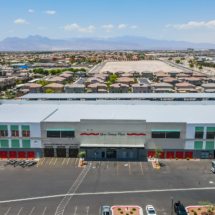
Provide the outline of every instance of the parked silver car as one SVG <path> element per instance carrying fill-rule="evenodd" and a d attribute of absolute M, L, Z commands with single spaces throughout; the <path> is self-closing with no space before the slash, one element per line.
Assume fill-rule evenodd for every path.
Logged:
<path fill-rule="evenodd" d="M 102 209 L 102 214 L 100 215 L 111 215 L 110 208 L 110 206 L 103 206 Z"/>

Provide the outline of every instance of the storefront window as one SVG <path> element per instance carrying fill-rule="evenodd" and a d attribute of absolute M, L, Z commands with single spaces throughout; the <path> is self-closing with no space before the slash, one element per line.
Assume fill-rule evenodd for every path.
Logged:
<path fill-rule="evenodd" d="M 152 132 L 152 138 L 165 138 L 165 132 Z"/>
<path fill-rule="evenodd" d="M 61 137 L 64 138 L 74 138 L 74 131 L 61 131 Z"/>
<path fill-rule="evenodd" d="M 47 137 L 59 137 L 60 139 L 60 131 L 47 131 Z"/>
<path fill-rule="evenodd" d="M 180 132 L 166 132 L 166 138 L 180 138 Z"/>

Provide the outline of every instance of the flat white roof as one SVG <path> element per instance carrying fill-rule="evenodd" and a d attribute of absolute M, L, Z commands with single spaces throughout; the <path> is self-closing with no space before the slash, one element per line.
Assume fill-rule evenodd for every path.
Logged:
<path fill-rule="evenodd" d="M 15 104 L 17 105 L 10 104 L 6 104 L 8 105 L 0 105 L 0 123 L 14 123 L 12 122 L 19 123 L 38 123 L 45 119 L 47 117 L 56 110 L 56 108 L 51 106 L 47 107 L 45 105 L 39 106 L 41 105 L 21 105 Z"/>
<path fill-rule="evenodd" d="M 215 93 L 165 93 L 103 93 L 105 94 L 93 93 L 90 94 L 86 93 L 55 93 L 51 94 L 43 93 L 29 93 L 19 98 L 24 99 L 86 99 L 100 99 L 98 98 L 114 99 L 121 98 L 119 99 L 127 98 L 125 99 L 134 98 L 215 98 Z"/>
<path fill-rule="evenodd" d="M 6 102 L 0 100 L 0 123 L 5 122 L 38 122 L 42 121 L 51 122 L 80 122 L 81 119 L 98 120 L 102 119 L 103 120 L 145 120 L 148 122 L 183 122 L 201 124 L 215 124 L 215 102 L 167 102 L 159 101 L 161 102 L 141 101 L 106 101 L 84 102 L 79 101 L 73 102 L 50 102 L 12 101 Z"/>

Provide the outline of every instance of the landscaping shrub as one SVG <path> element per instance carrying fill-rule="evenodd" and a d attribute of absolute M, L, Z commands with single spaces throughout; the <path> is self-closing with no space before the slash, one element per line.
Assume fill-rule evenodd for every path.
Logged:
<path fill-rule="evenodd" d="M 189 160 L 189 157 L 187 157 L 186 160 Z"/>
<path fill-rule="evenodd" d="M 120 209 L 122 208 L 118 208 L 118 211 L 122 210 Z"/>
<path fill-rule="evenodd" d="M 122 210 L 120 213 L 121 214 L 123 214 Z"/>
<path fill-rule="evenodd" d="M 132 210 L 130 213 L 131 214 L 133 214 Z"/>
<path fill-rule="evenodd" d="M 191 210 L 191 212 L 194 212 L 194 210 Z"/>
<path fill-rule="evenodd" d="M 129 215 L 127 212 L 126 215 Z"/>
<path fill-rule="evenodd" d="M 177 156 L 175 159 L 178 160 Z"/>
<path fill-rule="evenodd" d="M 198 208 L 198 210 L 201 210 L 201 208 Z"/>
<path fill-rule="evenodd" d="M 197 213 L 198 212 L 194 211 L 194 215 L 197 215 Z"/>
<path fill-rule="evenodd" d="M 208 209 L 208 213 L 212 212 L 210 211 L 212 210 Z M 195 215 L 195 213 L 193 214 Z"/>
<path fill-rule="evenodd" d="M 134 211 L 136 211 L 136 208 L 131 209 Z"/>

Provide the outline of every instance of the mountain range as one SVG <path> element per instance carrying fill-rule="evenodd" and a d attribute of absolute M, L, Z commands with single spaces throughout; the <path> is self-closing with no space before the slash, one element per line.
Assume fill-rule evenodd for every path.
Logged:
<path fill-rule="evenodd" d="M 119 37 L 100 38 L 96 37 L 90 38 L 79 38 L 57 39 L 51 39 L 37 35 L 33 36 L 30 36 L 26 38 L 9 37 L 0 42 L 0 51 L 58 51 L 63 50 L 61 51 L 78 50 L 186 50 L 187 48 L 202 49 L 215 49 L 215 44 L 205 43 L 193 43 L 182 41 L 175 41 L 159 40 L 151 39 L 144 37 L 127 36 Z"/>

